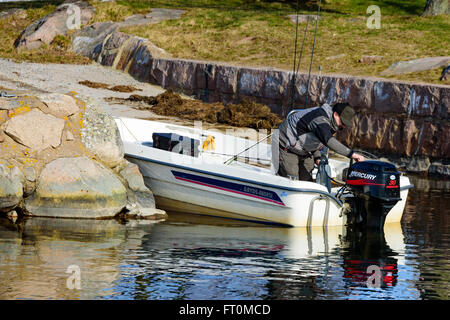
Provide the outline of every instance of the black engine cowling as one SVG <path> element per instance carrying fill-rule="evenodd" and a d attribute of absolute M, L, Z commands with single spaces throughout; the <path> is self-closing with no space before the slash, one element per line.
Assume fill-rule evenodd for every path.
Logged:
<path fill-rule="evenodd" d="M 387 214 L 400 199 L 400 174 L 395 166 L 392 164 L 380 161 L 368 160 L 361 162 L 355 163 L 348 169 L 346 181 L 346 187 L 356 196 L 351 200 L 352 213 L 350 217 L 351 222 L 373 229 L 382 229 L 384 225 L 385 219 Z"/>

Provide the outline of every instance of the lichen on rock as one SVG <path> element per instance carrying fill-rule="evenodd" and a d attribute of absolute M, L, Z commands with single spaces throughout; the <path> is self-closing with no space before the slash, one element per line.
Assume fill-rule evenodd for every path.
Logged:
<path fill-rule="evenodd" d="M 106 165 L 111 168 L 113 168 L 119 164 L 123 159 L 124 155 L 124 150 L 123 145 L 118 128 L 113 118 L 105 112 L 101 106 L 96 101 L 91 99 L 87 102 L 85 111 L 83 117 L 83 127 L 81 130 L 81 138 L 84 145 L 91 151 Z"/>
<path fill-rule="evenodd" d="M 45 114 L 36 108 L 26 113 L 12 118 L 6 122 L 5 133 L 15 140 L 16 142 L 33 149 L 39 152 L 49 147 L 53 147 L 55 148 L 59 146 L 61 142 L 61 136 L 64 125 L 64 120 L 48 114 Z"/>

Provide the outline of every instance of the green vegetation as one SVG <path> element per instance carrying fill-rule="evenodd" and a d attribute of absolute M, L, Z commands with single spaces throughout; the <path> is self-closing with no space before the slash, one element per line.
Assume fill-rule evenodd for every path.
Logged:
<path fill-rule="evenodd" d="M 124 32 L 147 38 L 176 57 L 190 59 L 221 61 L 239 65 L 273 67 L 291 70 L 293 65 L 294 45 L 296 26 L 286 16 L 296 12 L 296 0 L 265 0 L 164 0 L 118 0 L 114 2 L 101 2 L 97 0 L 89 0 L 98 9 L 93 21 L 119 21 L 132 14 L 149 12 L 153 8 L 167 7 L 187 10 L 181 19 L 165 21 L 158 24 L 123 28 Z M 367 7 L 374 3 L 366 0 L 322 0 L 321 17 L 319 23 L 312 72 L 317 72 L 320 65 L 323 73 L 335 73 L 368 76 L 376 76 L 394 62 L 434 56 L 448 56 L 450 44 L 450 16 L 421 17 L 427 0 L 379 0 L 375 2 L 381 9 L 381 29 L 369 29 L 366 24 L 370 14 L 366 13 Z M 15 54 L 12 43 L 21 31 L 36 18 L 50 12 L 60 1 L 40 1 L 41 5 L 25 2 L 22 7 L 27 7 L 28 17 L 21 20 L 14 17 L 15 24 L 13 29 L 9 21 L 0 21 L 0 30 L 7 36 L 0 46 L 0 56 L 18 59 L 83 63 L 84 59 L 68 52 L 66 39 L 60 39 L 47 48 L 30 53 Z M 391 77 L 395 79 L 439 83 L 440 69 Z M 308 72 L 314 33 L 315 21 L 310 21 L 300 68 L 302 72 Z M 300 0 L 300 14 L 316 14 L 318 0 Z M 364 64 L 357 61 L 364 55 L 382 56 L 383 60 L 370 64 Z M 298 49 L 300 49 L 306 23 L 298 23 Z M 0 11 L 5 8 L 0 3 Z"/>

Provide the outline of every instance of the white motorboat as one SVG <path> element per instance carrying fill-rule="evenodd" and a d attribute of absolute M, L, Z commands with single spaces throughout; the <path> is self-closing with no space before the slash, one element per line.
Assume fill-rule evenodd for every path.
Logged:
<path fill-rule="evenodd" d="M 313 226 L 335 226 L 349 223 L 381 219 L 381 224 L 400 221 L 404 210 L 409 188 L 413 187 L 407 177 L 398 173 L 393 165 L 377 161 L 365 161 L 365 167 L 348 171 L 346 186 L 328 189 L 323 185 L 313 182 L 293 180 L 273 174 L 273 164 L 271 168 L 271 145 L 266 143 L 260 143 L 231 134 L 225 134 L 218 130 L 204 130 L 200 127 L 188 127 L 161 122 L 127 118 L 115 118 L 124 144 L 125 157 L 130 161 L 138 165 L 148 187 L 153 191 L 157 206 L 168 211 L 199 214 L 269 224 L 298 227 Z M 330 159 L 331 177 L 340 177 L 344 168 L 349 166 L 348 162 Z M 240 152 L 239 159 L 246 159 L 255 164 L 227 160 Z M 374 203 L 379 204 L 380 212 L 377 218 L 371 212 Z M 173 146 L 168 145 L 174 136 L 177 141 L 185 140 Z M 186 146 L 186 142 L 193 146 L 190 150 Z"/>

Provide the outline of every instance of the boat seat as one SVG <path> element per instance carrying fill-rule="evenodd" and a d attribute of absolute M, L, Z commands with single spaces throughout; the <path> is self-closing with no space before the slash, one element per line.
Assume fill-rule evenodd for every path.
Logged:
<path fill-rule="evenodd" d="M 149 147 L 153 147 L 153 142 L 149 141 L 145 141 L 141 143 L 143 145 Z"/>

